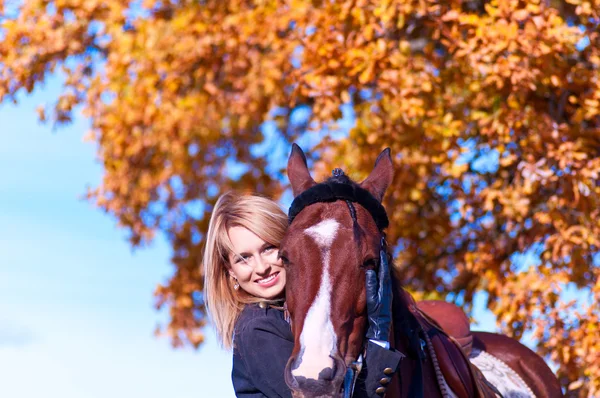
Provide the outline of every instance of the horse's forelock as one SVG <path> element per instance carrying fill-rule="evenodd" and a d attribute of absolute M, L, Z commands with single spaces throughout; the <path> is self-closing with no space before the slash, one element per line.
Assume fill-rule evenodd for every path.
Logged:
<path fill-rule="evenodd" d="M 324 182 L 333 182 L 358 186 L 358 184 L 345 174 L 339 174 L 330 177 Z"/>
<path fill-rule="evenodd" d="M 359 204 L 367 210 L 373 218 L 379 230 L 382 231 L 390 224 L 385 209 L 378 199 L 373 196 L 373 194 L 356 183 L 343 173 L 332 177 L 321 183 L 315 185 L 296 196 L 290 207 L 288 215 L 288 221 L 291 225 L 293 221 L 303 209 L 317 203 L 332 202 L 340 200 Z"/>

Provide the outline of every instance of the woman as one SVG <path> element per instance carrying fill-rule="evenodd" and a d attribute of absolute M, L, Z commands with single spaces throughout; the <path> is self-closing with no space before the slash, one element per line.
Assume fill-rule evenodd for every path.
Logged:
<path fill-rule="evenodd" d="M 287 217 L 275 202 L 263 197 L 229 192 L 219 198 L 212 213 L 207 234 L 203 263 L 205 274 L 205 294 L 207 307 L 221 344 L 228 349 L 233 349 L 233 361 L 232 380 L 237 397 L 291 397 L 291 392 L 284 380 L 284 370 L 293 348 L 293 335 L 284 313 L 286 272 L 278 256 L 278 248 L 288 225 Z M 388 349 L 389 345 L 382 336 L 388 336 L 390 315 L 388 307 L 391 299 L 391 288 L 382 283 L 378 290 L 377 276 L 372 271 L 367 277 L 369 328 L 366 336 L 370 339 L 365 357 L 366 377 L 359 377 L 355 391 L 355 396 L 377 397 L 382 395 L 391 375 L 399 366 L 403 354 Z M 382 272 L 388 272 L 387 261 L 383 261 Z"/>

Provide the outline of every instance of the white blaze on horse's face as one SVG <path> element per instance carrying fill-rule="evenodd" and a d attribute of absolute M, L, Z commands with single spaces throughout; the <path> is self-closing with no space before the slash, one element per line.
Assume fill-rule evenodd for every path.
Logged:
<path fill-rule="evenodd" d="M 296 377 L 303 377 L 317 380 L 324 369 L 334 368 L 334 361 L 331 357 L 337 350 L 337 340 L 331 320 L 331 297 L 332 287 L 329 273 L 330 259 L 330 248 L 334 240 L 340 224 L 333 219 L 326 219 L 305 230 L 304 233 L 313 238 L 321 250 L 322 266 L 323 271 L 319 289 L 314 301 L 308 311 L 305 319 L 300 338 L 301 347 L 298 360 L 299 367 L 291 371 L 292 375 Z"/>

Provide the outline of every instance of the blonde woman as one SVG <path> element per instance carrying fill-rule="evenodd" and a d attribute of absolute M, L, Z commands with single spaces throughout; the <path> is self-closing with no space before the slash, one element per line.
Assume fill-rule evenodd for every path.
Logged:
<path fill-rule="evenodd" d="M 213 210 L 209 224 L 203 260 L 205 276 L 205 294 L 208 311 L 221 344 L 227 349 L 233 349 L 233 362 L 232 379 L 236 397 L 291 397 L 291 392 L 284 380 L 284 370 L 293 348 L 293 337 L 289 323 L 285 319 L 283 308 L 285 297 L 286 272 L 278 255 L 278 249 L 288 224 L 287 216 L 273 200 L 254 195 L 245 195 L 229 192 L 219 198 Z M 386 342 L 371 339 L 367 346 L 366 367 L 369 371 L 358 380 L 354 396 L 381 397 L 381 382 L 397 370 L 402 356 L 398 351 L 389 350 Z M 385 260 L 385 271 L 389 272 Z"/>

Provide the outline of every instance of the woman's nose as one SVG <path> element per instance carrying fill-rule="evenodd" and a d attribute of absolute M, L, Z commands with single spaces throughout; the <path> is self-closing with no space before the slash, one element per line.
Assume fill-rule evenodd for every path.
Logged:
<path fill-rule="evenodd" d="M 255 271 L 260 274 L 268 273 L 269 270 L 270 272 L 271 265 L 269 261 L 262 256 L 260 254 L 257 258 L 255 267 Z"/>

